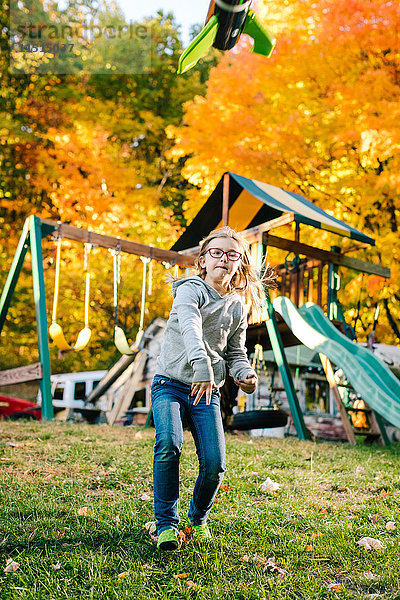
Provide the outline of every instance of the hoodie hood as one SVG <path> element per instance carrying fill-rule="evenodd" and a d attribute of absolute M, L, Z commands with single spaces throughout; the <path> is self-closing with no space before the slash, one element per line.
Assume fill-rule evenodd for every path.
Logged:
<path fill-rule="evenodd" d="M 204 289 L 207 291 L 208 295 L 215 299 L 219 299 L 223 297 L 211 286 L 211 285 L 207 283 L 199 276 L 195 275 L 195 276 L 186 277 L 172 283 L 172 288 L 173 298 L 175 298 L 177 288 L 184 283 L 189 282 L 193 285 L 198 286 L 204 291 Z"/>

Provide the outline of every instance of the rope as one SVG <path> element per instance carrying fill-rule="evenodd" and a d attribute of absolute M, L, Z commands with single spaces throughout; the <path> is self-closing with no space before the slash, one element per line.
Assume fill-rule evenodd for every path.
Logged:
<path fill-rule="evenodd" d="M 62 240 L 60 236 L 57 240 L 56 264 L 55 279 L 55 283 L 53 303 L 52 318 L 52 323 L 56 322 L 59 290 L 60 263 L 61 249 L 61 244 Z"/>

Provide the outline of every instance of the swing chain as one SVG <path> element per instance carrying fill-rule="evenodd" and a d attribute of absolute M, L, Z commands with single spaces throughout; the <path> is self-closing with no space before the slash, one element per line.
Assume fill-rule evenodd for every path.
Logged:
<path fill-rule="evenodd" d="M 54 230 L 52 235 L 52 239 L 56 242 L 60 241 L 62 238 L 62 223 L 61 221 L 57 221 L 57 224 Z"/>
<path fill-rule="evenodd" d="M 84 242 L 84 271 L 85 273 L 89 270 L 90 253 L 93 247 L 91 243 L 91 233 L 92 232 L 88 231 L 88 242 Z"/>

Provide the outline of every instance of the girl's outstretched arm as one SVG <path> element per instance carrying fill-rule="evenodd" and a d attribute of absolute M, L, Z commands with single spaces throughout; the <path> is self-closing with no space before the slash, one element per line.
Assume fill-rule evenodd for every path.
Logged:
<path fill-rule="evenodd" d="M 256 375 L 250 375 L 250 376 L 243 380 L 235 380 L 235 384 L 238 385 L 243 392 L 249 394 L 253 393 L 257 387 L 258 379 Z"/>
<path fill-rule="evenodd" d="M 250 364 L 247 354 L 245 344 L 246 340 L 247 320 L 246 310 L 243 308 L 242 318 L 238 327 L 228 338 L 228 343 L 226 355 L 229 368 L 235 382 L 246 382 L 248 378 L 254 378 L 257 383 L 257 376 Z M 245 393 L 250 393 L 253 392 L 246 392 L 246 390 L 242 388 Z"/>

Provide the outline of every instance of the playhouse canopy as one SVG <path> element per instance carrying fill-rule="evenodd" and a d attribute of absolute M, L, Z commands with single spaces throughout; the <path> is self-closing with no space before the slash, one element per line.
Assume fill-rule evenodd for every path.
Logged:
<path fill-rule="evenodd" d="M 374 240 L 356 229 L 330 215 L 302 196 L 265 183 L 229 172 L 229 226 L 241 231 L 275 219 L 285 213 L 293 213 L 295 222 L 302 223 L 362 242 L 374 245 Z M 224 175 L 204 205 L 182 235 L 170 250 L 178 251 L 197 246 L 202 238 L 206 236 L 214 229 L 222 226 L 223 187 Z"/>

